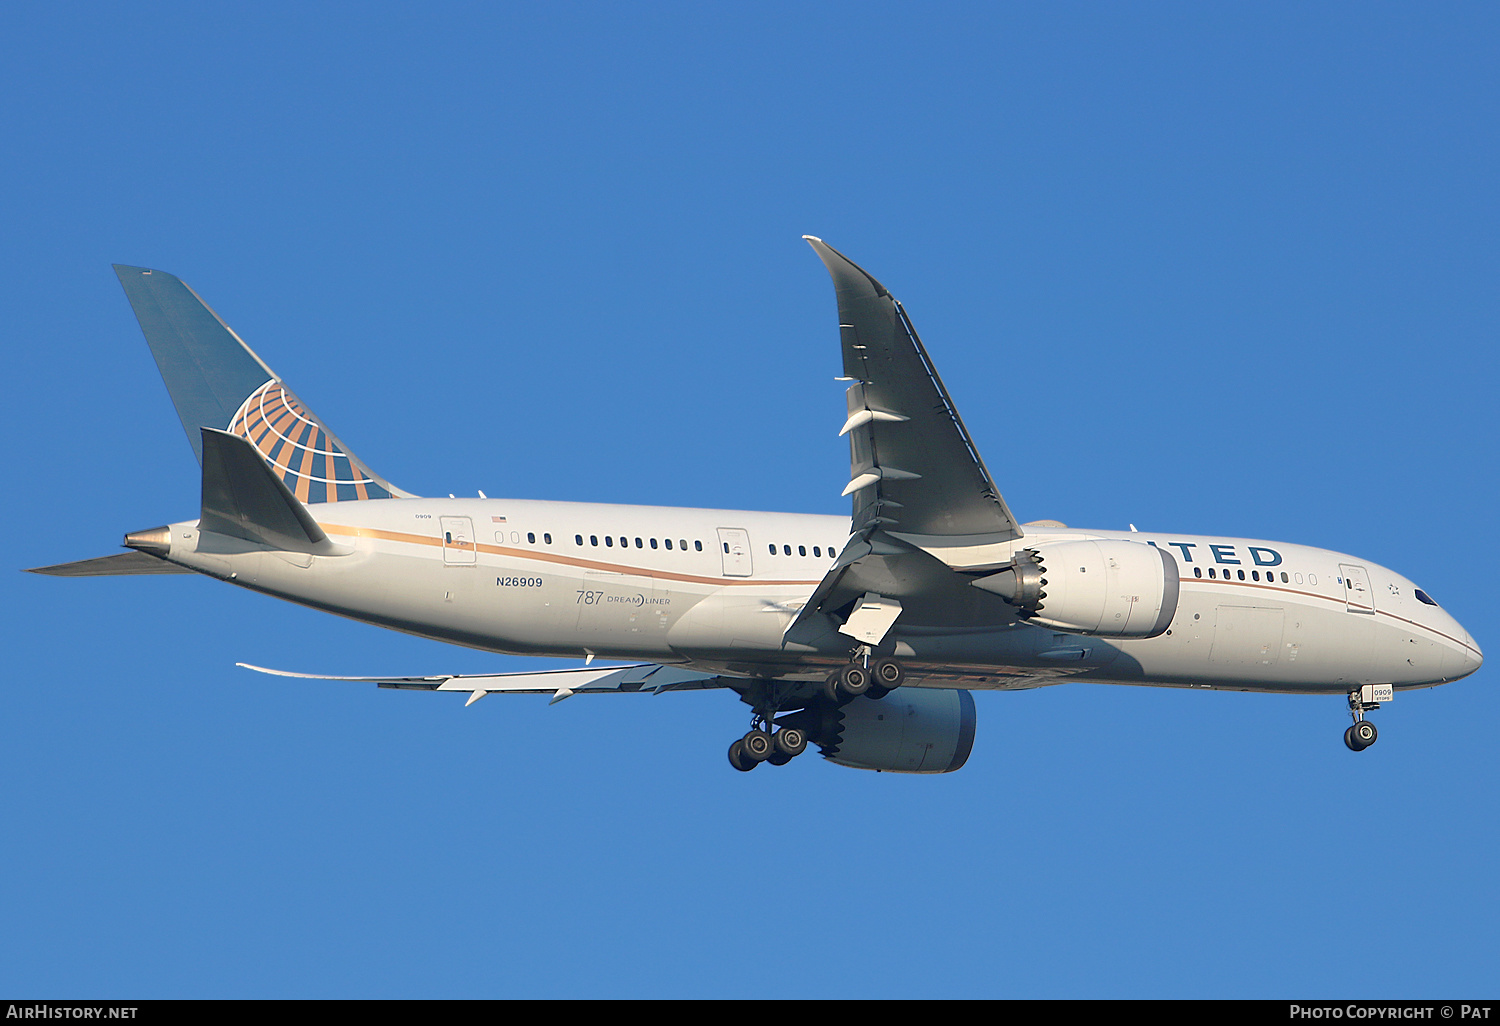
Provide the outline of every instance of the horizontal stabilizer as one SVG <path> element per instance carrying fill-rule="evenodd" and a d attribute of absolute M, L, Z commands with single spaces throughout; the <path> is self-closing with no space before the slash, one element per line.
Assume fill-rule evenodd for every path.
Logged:
<path fill-rule="evenodd" d="M 719 677 L 669 666 L 643 664 L 609 667 L 588 667 L 535 672 L 479 675 L 441 675 L 421 677 L 358 677 L 319 675 L 270 669 L 237 662 L 241 667 L 272 675 L 306 679 L 370 683 L 389 688 L 460 692 L 472 694 L 497 692 L 565 695 L 577 693 L 660 693 L 671 690 L 695 690 L 728 686 Z"/>
<path fill-rule="evenodd" d="M 103 557 L 31 569 L 27 572 L 63 577 L 81 577 L 160 574 L 190 574 L 194 571 L 141 551 L 131 551 Z"/>
<path fill-rule="evenodd" d="M 334 545 L 278 475 L 273 472 L 250 442 L 238 435 L 202 427 L 203 472 L 200 529 L 268 546 L 279 550 L 335 556 L 347 550 Z"/>

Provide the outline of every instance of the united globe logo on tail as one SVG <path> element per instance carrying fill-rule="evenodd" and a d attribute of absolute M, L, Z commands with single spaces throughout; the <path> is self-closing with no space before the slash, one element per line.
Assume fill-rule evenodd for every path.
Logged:
<path fill-rule="evenodd" d="M 249 440 L 264 456 L 300 502 L 315 503 L 386 498 L 393 496 L 342 448 L 322 423 L 279 381 L 272 378 L 251 393 L 242 404 L 226 429 Z"/>

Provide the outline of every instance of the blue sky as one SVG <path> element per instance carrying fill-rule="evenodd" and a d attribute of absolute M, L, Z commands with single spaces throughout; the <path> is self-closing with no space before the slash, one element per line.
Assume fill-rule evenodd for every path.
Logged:
<path fill-rule="evenodd" d="M 1282 539 L 1348 551 L 1414 578 L 1493 652 L 1495 477 L 1500 13 L 1480 4 L 1034 5 L 198 5 L 17 5 L 3 15 L 0 294 L 16 401 L 1 414 L 13 453 L 3 524 L 16 568 L 110 553 L 123 532 L 196 515 L 198 469 L 109 263 L 157 266 L 185 278 L 370 465 L 410 491 L 840 513 L 847 469 L 834 302 L 826 272 L 798 236 L 819 234 L 876 274 L 906 304 L 1006 498 L 1022 519 Z M 979 738 L 964 770 L 939 779 L 863 774 L 807 757 L 778 772 L 733 773 L 723 755 L 747 718 L 729 694 L 483 701 L 248 675 L 236 660 L 330 674 L 474 672 L 545 665 L 411 639 L 192 578 L 57 580 L 1 574 L 11 670 L 0 710 L 0 992 L 40 996 L 777 996 L 1409 996 L 1493 994 L 1500 980 L 1495 674 L 1401 697 L 1378 713 L 1381 743 L 1357 757 L 1342 747 L 1343 700 L 1076 685 L 978 697 Z"/>

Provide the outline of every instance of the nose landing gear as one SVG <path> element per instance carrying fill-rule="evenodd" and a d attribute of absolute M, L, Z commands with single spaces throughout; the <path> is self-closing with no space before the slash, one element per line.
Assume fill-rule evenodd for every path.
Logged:
<path fill-rule="evenodd" d="M 1348 704 L 1354 723 L 1344 732 L 1344 742 L 1351 751 L 1359 752 L 1374 744 L 1378 737 L 1378 732 L 1374 724 L 1364 719 L 1364 712 L 1380 708 L 1380 700 L 1389 701 L 1393 696 L 1392 685 L 1365 685 L 1349 692 Z"/>

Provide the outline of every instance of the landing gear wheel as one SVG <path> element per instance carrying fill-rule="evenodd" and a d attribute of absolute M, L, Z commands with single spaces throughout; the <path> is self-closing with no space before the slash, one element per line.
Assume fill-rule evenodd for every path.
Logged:
<path fill-rule="evenodd" d="M 1363 685 L 1348 692 L 1348 706 L 1354 723 L 1345 733 L 1345 743 L 1352 751 L 1361 751 L 1375 743 L 1378 737 L 1378 732 L 1374 724 L 1364 718 L 1365 713 L 1379 708 L 1381 704 L 1373 699 L 1385 689 L 1380 685 Z M 1386 691 L 1384 696 L 1388 701 L 1390 692 Z"/>
<path fill-rule="evenodd" d="M 786 764 L 791 761 L 792 757 L 780 751 L 776 751 L 766 760 L 768 764 L 775 766 L 781 766 Z"/>
<path fill-rule="evenodd" d="M 758 762 L 747 759 L 743 752 L 743 744 L 741 740 L 736 740 L 731 745 L 728 752 L 728 758 L 731 765 L 734 769 L 743 772 L 748 772 L 757 766 Z"/>
<path fill-rule="evenodd" d="M 805 751 L 808 743 L 807 735 L 800 729 L 793 727 L 784 727 L 776 732 L 773 739 L 777 754 L 783 755 L 788 761 Z M 776 755 L 771 755 L 770 761 L 775 762 Z"/>
<path fill-rule="evenodd" d="M 878 684 L 872 684 L 868 692 L 866 692 L 866 697 L 872 700 L 879 700 L 884 698 L 890 693 L 889 689 L 883 687 Z"/>
<path fill-rule="evenodd" d="M 774 751 L 772 737 L 763 730 L 753 729 L 740 740 L 741 750 L 744 758 L 757 763 L 766 760 Z"/>
<path fill-rule="evenodd" d="M 836 670 L 829 673 L 826 677 L 823 686 L 824 697 L 831 703 L 838 703 L 841 697 L 839 687 L 840 671 Z"/>
<path fill-rule="evenodd" d="M 869 672 L 862 666 L 858 664 L 849 664 L 840 670 L 838 680 L 839 690 L 852 697 L 856 697 L 865 693 L 869 690 L 872 682 Z"/>
<path fill-rule="evenodd" d="M 875 685 L 888 691 L 894 690 L 904 683 L 905 673 L 904 669 L 898 661 L 890 659 L 883 659 L 876 661 L 872 668 Z"/>

